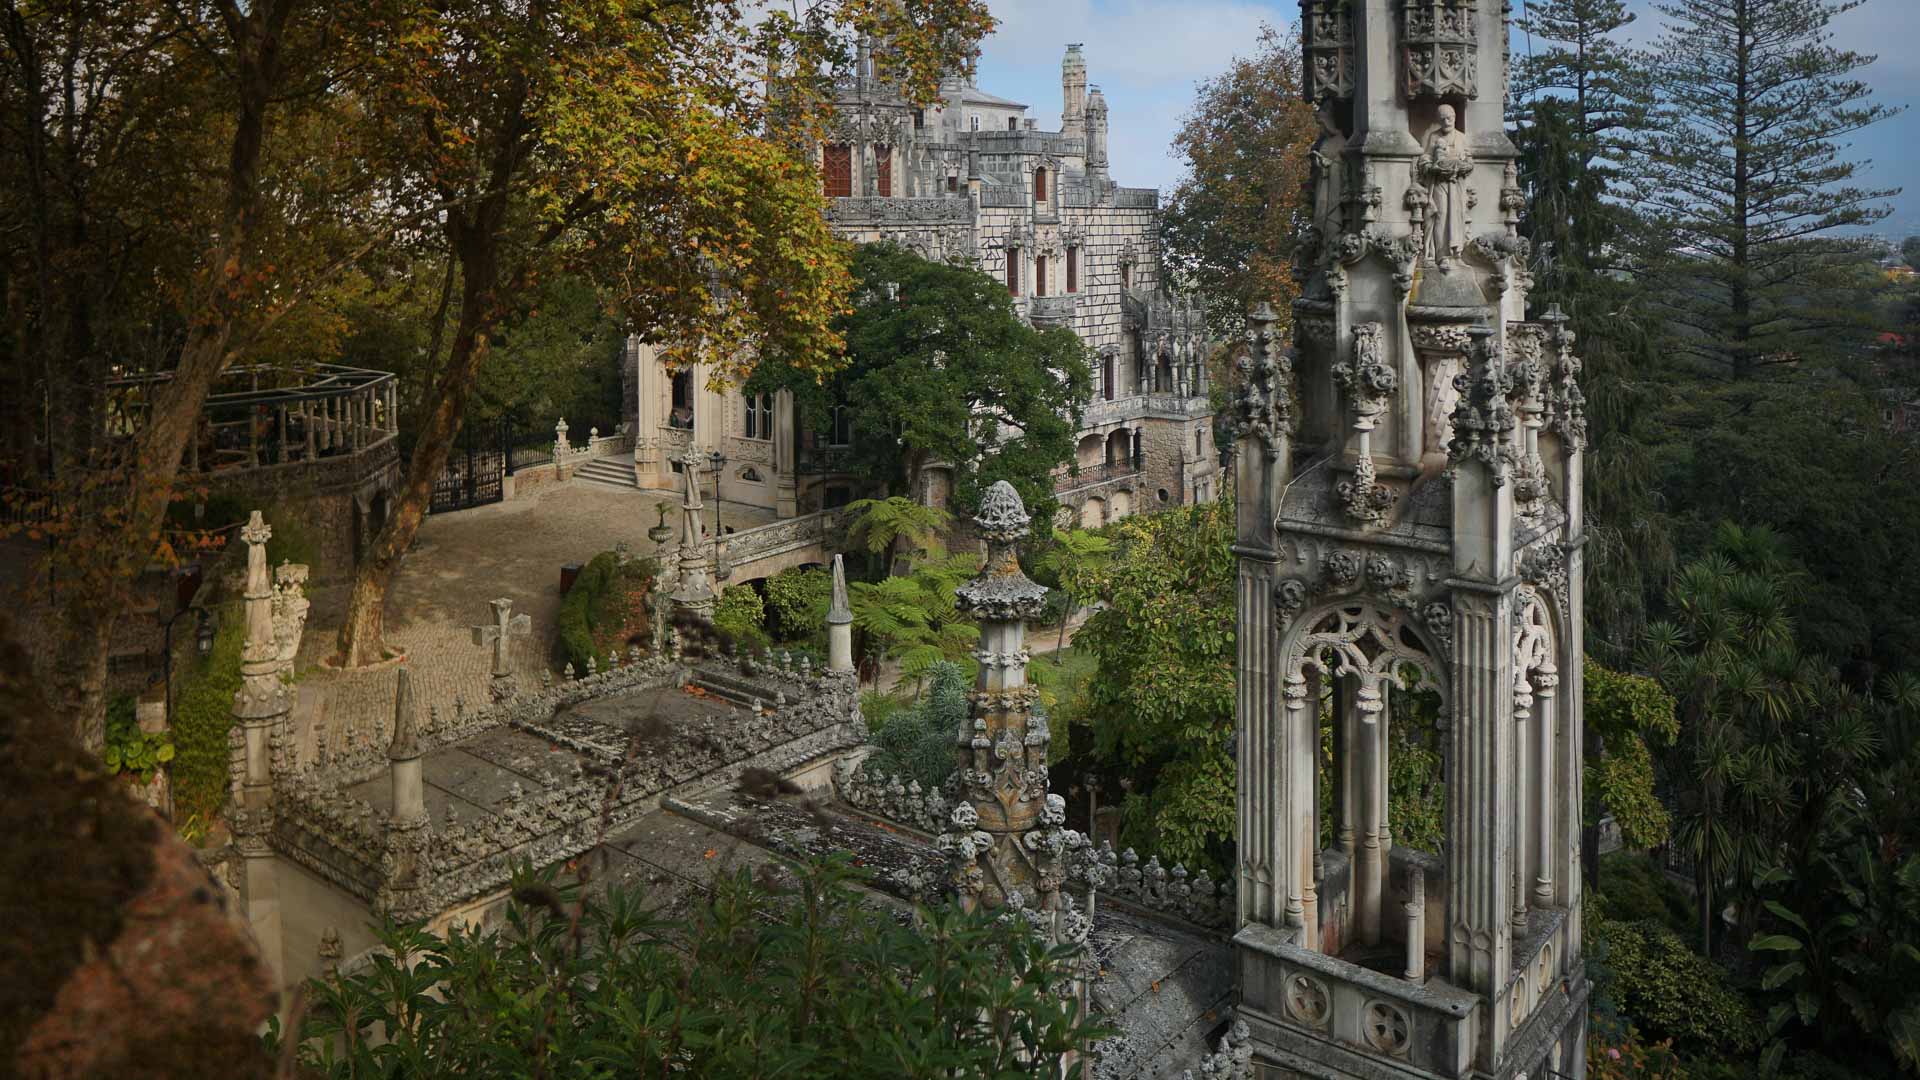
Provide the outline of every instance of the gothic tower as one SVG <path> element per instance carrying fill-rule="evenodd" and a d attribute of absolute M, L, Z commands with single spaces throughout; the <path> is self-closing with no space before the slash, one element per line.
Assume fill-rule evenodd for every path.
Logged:
<path fill-rule="evenodd" d="M 1277 347 L 1278 317 L 1263 306 L 1252 313 L 1236 403 L 1239 585 L 1237 986 L 1259 1057 L 1286 1076 L 1582 1077 L 1587 989 L 1580 961 L 1582 406 L 1571 336 L 1556 311 L 1526 322 L 1526 245 L 1516 232 L 1522 203 L 1502 114 L 1507 71 L 1507 7 L 1497 0 L 1303 0 L 1307 90 L 1323 131 L 1312 152 L 1313 215 L 1301 238 L 1291 351 Z M 1389 763 L 1402 754 L 1438 761 L 1440 816 L 1391 807 Z"/>

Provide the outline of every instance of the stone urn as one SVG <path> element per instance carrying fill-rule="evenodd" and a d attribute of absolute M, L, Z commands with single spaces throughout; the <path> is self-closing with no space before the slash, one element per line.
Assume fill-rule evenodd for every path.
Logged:
<path fill-rule="evenodd" d="M 657 524 L 647 530 L 647 537 L 657 544 L 663 544 L 671 538 L 673 530 L 666 520 L 671 509 L 666 502 L 656 503 L 658 518 Z"/>

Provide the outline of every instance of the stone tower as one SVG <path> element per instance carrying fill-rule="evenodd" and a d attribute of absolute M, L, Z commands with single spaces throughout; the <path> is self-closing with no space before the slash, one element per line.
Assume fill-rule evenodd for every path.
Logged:
<path fill-rule="evenodd" d="M 1302 12 L 1310 96 L 1323 132 L 1313 151 L 1313 214 L 1301 237 L 1291 351 L 1280 348 L 1276 313 L 1256 307 L 1236 393 L 1239 590 L 1237 972 L 1241 1009 L 1264 1063 L 1314 1077 L 1583 1075 L 1587 987 L 1580 960 L 1582 405 L 1571 338 L 1557 312 L 1526 322 L 1527 275 L 1512 147 L 1502 132 L 1507 6 L 1494 0 L 1304 0 Z M 1437 752 L 1446 805 L 1441 836 L 1396 837 L 1387 784 L 1393 754 Z"/>

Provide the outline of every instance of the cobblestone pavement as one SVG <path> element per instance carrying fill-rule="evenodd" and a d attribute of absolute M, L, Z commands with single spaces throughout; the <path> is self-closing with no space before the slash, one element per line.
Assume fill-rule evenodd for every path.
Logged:
<path fill-rule="evenodd" d="M 665 500 L 677 507 L 678 495 L 666 492 L 645 492 L 574 480 L 523 499 L 428 518 L 396 575 L 386 608 L 385 637 L 388 645 L 406 649 L 420 719 L 434 706 L 450 719 L 457 700 L 472 708 L 487 704 L 492 647 L 473 645 L 472 626 L 492 622 L 491 599 L 512 598 L 514 612 L 531 616 L 532 636 L 513 640 L 511 662 L 518 678 L 535 683 L 550 666 L 560 601 L 559 584 L 562 564 L 585 561 L 623 541 L 638 555 L 659 554 L 644 532 L 657 521 L 656 503 Z M 396 673 L 392 667 L 342 673 L 318 666 L 320 658 L 333 652 L 346 598 L 344 586 L 320 591 L 304 637 L 299 667 L 303 672 L 300 726 L 305 745 L 315 722 L 324 723 L 330 743 L 340 746 L 349 738 L 381 739 L 390 723 Z M 723 524 L 739 530 L 775 520 L 771 511 L 729 502 L 722 509 Z M 711 500 L 705 517 L 712 526 Z"/>

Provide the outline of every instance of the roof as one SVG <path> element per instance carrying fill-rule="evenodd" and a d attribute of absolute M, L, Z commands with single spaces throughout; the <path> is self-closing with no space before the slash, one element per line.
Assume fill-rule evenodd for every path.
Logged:
<path fill-rule="evenodd" d="M 1027 110 L 1028 105 L 985 92 L 971 85 L 961 88 L 960 99 L 961 103 L 983 104 Z"/>

